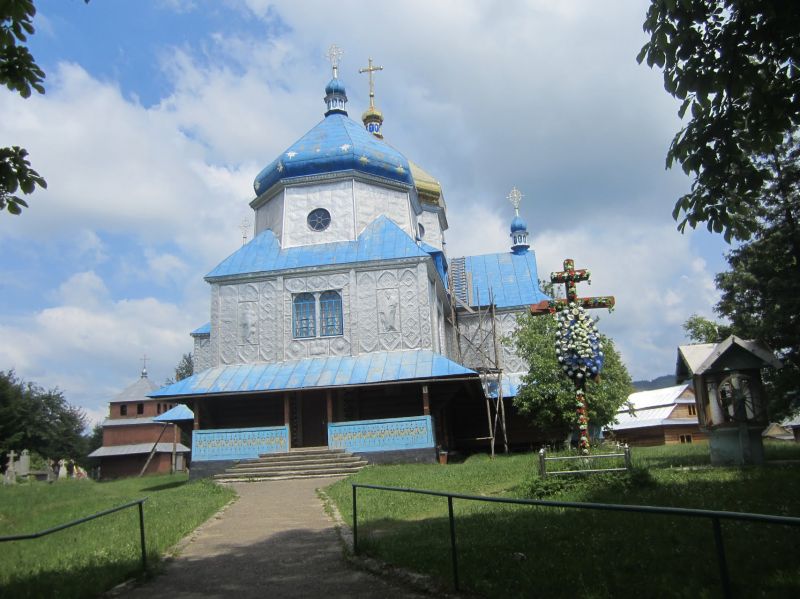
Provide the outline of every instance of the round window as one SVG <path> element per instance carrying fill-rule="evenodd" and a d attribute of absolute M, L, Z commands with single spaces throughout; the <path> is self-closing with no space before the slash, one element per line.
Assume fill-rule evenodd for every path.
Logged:
<path fill-rule="evenodd" d="M 331 221 L 330 213 L 325 208 L 318 208 L 308 213 L 307 221 L 309 228 L 318 232 L 327 229 Z"/>

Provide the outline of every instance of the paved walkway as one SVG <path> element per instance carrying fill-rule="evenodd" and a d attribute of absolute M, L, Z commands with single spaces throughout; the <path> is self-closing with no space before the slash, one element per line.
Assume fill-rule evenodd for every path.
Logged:
<path fill-rule="evenodd" d="M 122 596 L 133 599 L 175 599 L 207 597 L 232 597 L 239 599 L 254 597 L 323 597 L 327 599 L 350 597 L 366 598 L 405 597 L 409 598 L 422 596 L 399 587 L 371 574 L 354 568 L 344 559 L 338 535 L 315 492 L 316 488 L 332 483 L 332 479 L 302 479 L 295 480 L 232 484 L 240 498 L 219 517 L 205 524 L 195 539 L 184 548 L 180 555 L 168 564 L 164 573 Z"/>

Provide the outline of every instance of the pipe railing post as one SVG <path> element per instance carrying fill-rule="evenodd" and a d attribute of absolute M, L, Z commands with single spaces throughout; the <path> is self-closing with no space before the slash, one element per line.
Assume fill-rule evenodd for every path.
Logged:
<path fill-rule="evenodd" d="M 539 473 L 541 477 L 546 477 L 546 463 L 545 459 L 546 451 L 544 447 L 542 447 L 539 452 Z"/>
<path fill-rule="evenodd" d="M 357 510 L 357 487 L 354 483 L 352 486 L 352 494 L 353 516 L 353 551 L 356 556 L 358 553 L 358 533 Z"/>
<path fill-rule="evenodd" d="M 632 470 L 631 449 L 626 442 L 624 449 L 624 459 L 625 467 L 628 471 Z"/>
<path fill-rule="evenodd" d="M 723 590 L 723 595 L 726 599 L 730 599 L 732 595 L 731 587 L 721 530 L 720 521 L 718 517 L 712 517 L 712 521 L 713 531 L 720 573 L 721 582 Z"/>
<path fill-rule="evenodd" d="M 459 589 L 458 564 L 455 530 L 455 524 L 453 506 L 453 497 L 448 495 L 448 505 L 449 517 L 452 563 L 454 588 L 457 592 Z"/>
<path fill-rule="evenodd" d="M 142 567 L 145 572 L 147 569 L 146 546 L 145 541 L 144 514 L 143 509 L 143 501 L 140 501 L 138 505 L 139 513 L 140 536 L 141 550 Z"/>

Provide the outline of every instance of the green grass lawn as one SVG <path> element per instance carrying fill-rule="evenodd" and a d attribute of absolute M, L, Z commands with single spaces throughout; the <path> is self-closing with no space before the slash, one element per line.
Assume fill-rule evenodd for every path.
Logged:
<path fill-rule="evenodd" d="M 456 500 L 455 507 L 461 586 L 489 597 L 618 597 L 633 596 L 716 597 L 721 595 L 711 525 L 707 520 L 647 515 L 515 506 Z M 352 482 L 510 497 L 686 507 L 800 516 L 800 465 L 774 465 L 758 468 L 708 468 L 708 446 L 698 445 L 633 449 L 633 462 L 638 467 L 633 475 L 603 475 L 588 477 L 550 477 L 543 483 L 536 474 L 536 454 L 500 456 L 494 460 L 475 455 L 462 464 L 381 466 L 369 467 L 354 477 L 334 484 L 327 490 L 351 525 Z M 447 587 L 452 579 L 446 499 L 361 489 L 359 493 L 359 548 L 368 554 L 435 576 Z M 797 552 L 798 528 L 730 522 L 722 525 L 731 576 L 736 596 L 775 597 L 800 596 L 800 559 Z M 787 445 L 767 446 L 768 457 L 785 459 L 800 458 L 800 448 Z"/>
<path fill-rule="evenodd" d="M 99 483 L 88 480 L 71 480 L 54 483 L 32 483 L 0 488 L 0 536 L 35 532 L 147 496 L 144 509 L 148 563 L 155 567 L 160 555 L 214 513 L 235 495 L 232 490 L 204 481 L 188 482 L 187 476 L 181 474 L 142 477 Z M 94 596 L 139 573 L 142 564 L 139 537 L 138 508 L 134 507 L 38 539 L 0 543 L 0 597 L 79 597 Z"/>

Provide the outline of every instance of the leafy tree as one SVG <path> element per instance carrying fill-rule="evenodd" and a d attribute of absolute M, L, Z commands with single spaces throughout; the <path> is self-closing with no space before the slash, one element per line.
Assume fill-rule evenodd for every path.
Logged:
<path fill-rule="evenodd" d="M 530 372 L 523 377 L 523 385 L 514 401 L 515 406 L 555 440 L 563 440 L 577 425 L 574 385 L 563 373 L 555 354 L 556 320 L 549 315 L 537 316 L 527 315 L 519 318 L 517 329 L 510 341 L 530 366 Z M 603 373 L 599 380 L 587 382 L 586 389 L 590 424 L 599 425 L 611 422 L 620 407 L 626 403 L 628 395 L 633 392 L 631 378 L 611 339 L 601 335 L 605 361 Z"/>
<path fill-rule="evenodd" d="M 678 162 L 687 174 L 695 177 L 690 191 L 677 200 L 673 213 L 681 231 L 705 221 L 710 231 L 723 232 L 726 239 L 748 239 L 759 230 L 759 211 L 766 187 L 789 201 L 788 189 L 774 186 L 780 175 L 775 165 L 781 150 L 800 125 L 800 79 L 796 70 L 800 55 L 800 11 L 795 0 L 652 0 L 643 28 L 651 36 L 636 59 L 663 69 L 664 89 L 682 102 L 678 113 L 682 119 L 690 109 L 691 119 L 675 136 L 668 151 L 666 163 L 668 168 Z M 800 258 L 800 246 L 794 237 L 794 256 Z"/>
<path fill-rule="evenodd" d="M 193 357 L 191 353 L 187 353 L 182 355 L 181 359 L 176 367 L 174 371 L 175 375 L 175 378 L 168 378 L 165 383 L 165 385 L 169 385 L 193 375 L 194 371 Z"/>
<path fill-rule="evenodd" d="M 70 405 L 58 389 L 46 390 L 37 385 L 19 380 L 12 371 L 4 372 L 0 371 L 0 454 L 4 455 L 12 449 L 19 451 L 26 449 L 52 459 L 66 458 L 81 459 L 87 454 L 86 439 L 82 436 L 87 420 L 81 409 Z"/>
<path fill-rule="evenodd" d="M 33 0 L 5 0 L 0 3 L 0 83 L 25 98 L 30 97 L 32 90 L 42 94 L 46 91 L 42 84 L 46 74 L 36 64 L 32 55 L 24 44 L 27 40 L 27 36 L 34 33 L 32 21 L 36 11 Z M 18 146 L 0 148 L 0 211 L 7 209 L 10 214 L 20 214 L 23 207 L 27 207 L 27 202 L 16 193 L 20 191 L 24 194 L 32 194 L 37 186 L 47 188 L 46 181 L 32 168 L 27 158 L 29 152 Z"/>
<path fill-rule="evenodd" d="M 686 320 L 682 326 L 688 338 L 694 343 L 718 343 L 722 341 L 731 334 L 731 327 L 711 320 L 696 314 L 694 314 Z"/>

